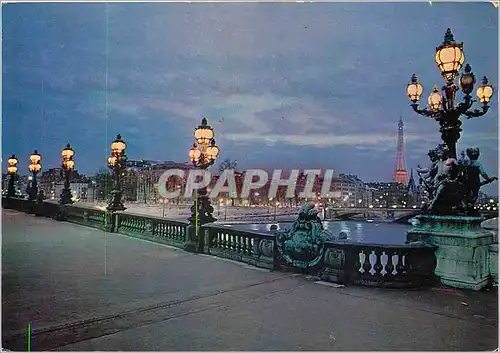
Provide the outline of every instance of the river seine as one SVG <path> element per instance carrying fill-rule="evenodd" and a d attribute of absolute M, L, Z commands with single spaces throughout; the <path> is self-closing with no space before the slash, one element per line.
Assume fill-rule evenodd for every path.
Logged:
<path fill-rule="evenodd" d="M 389 244 L 398 245 L 405 244 L 406 238 L 406 232 L 410 229 L 411 225 L 374 221 L 370 222 L 366 221 L 324 221 L 323 226 L 332 233 L 337 236 L 343 230 L 347 235 L 347 240 L 359 243 L 384 244 Z M 275 223 L 262 223 L 260 224 L 240 224 L 224 225 L 239 229 L 246 230 L 264 232 L 269 232 L 270 226 Z M 279 230 L 290 229 L 292 224 L 291 222 L 278 222 Z"/>

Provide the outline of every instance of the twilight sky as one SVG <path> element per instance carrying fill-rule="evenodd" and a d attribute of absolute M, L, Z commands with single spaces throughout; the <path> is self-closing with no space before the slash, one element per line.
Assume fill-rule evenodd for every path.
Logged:
<path fill-rule="evenodd" d="M 391 180 L 395 165 L 397 126 L 401 114 L 405 123 L 407 169 L 429 165 L 426 153 L 441 141 L 437 122 L 413 113 L 404 91 L 410 77 L 415 72 L 424 86 L 424 103 L 434 84 L 443 84 L 434 61 L 435 48 L 442 42 L 446 28 L 451 27 L 457 41 L 464 42 L 465 56 L 478 80 L 484 75 L 498 88 L 498 11 L 489 3 L 263 3 L 121 3 L 15 4 L 2 5 L 3 27 L 3 96 L 2 157 L 4 162 L 14 152 L 18 158 L 21 171 L 27 170 L 29 155 L 36 147 L 42 155 L 43 169 L 59 166 L 61 150 L 68 141 L 74 147 L 77 170 L 90 174 L 105 165 L 111 142 L 120 132 L 128 144 L 127 155 L 132 159 L 187 161 L 193 131 L 204 115 L 215 129 L 221 158 L 237 159 L 240 168 L 332 168 L 339 173 L 355 173 L 364 181 Z M 481 160 L 490 175 L 496 175 L 498 168 L 498 95 L 488 115 L 464 122 L 460 150 L 474 145 L 482 150 Z M 490 194 L 498 194 L 495 184 L 483 190 Z"/>

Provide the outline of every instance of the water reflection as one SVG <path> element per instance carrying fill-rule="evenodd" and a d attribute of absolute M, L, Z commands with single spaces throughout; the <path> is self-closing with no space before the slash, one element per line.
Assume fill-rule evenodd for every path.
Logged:
<path fill-rule="evenodd" d="M 358 221 L 323 221 L 324 227 L 337 237 L 343 231 L 346 235 L 346 240 L 361 243 L 388 244 L 397 244 L 395 245 L 405 244 L 406 238 L 406 233 L 411 225 L 381 222 L 373 221 L 374 222 Z M 280 223 L 258 224 L 243 224 L 233 225 L 234 228 L 242 229 L 252 231 L 271 232 L 271 225 L 277 225 L 280 230 L 291 229 L 292 222 L 281 222 Z"/>

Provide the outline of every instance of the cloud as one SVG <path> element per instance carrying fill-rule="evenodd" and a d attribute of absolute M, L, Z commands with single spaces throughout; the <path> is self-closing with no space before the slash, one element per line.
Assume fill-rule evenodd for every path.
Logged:
<path fill-rule="evenodd" d="M 346 145 L 353 146 L 359 149 L 373 149 L 377 145 L 385 148 L 386 144 L 395 144 L 394 137 L 387 134 L 352 134 L 348 135 L 324 134 L 290 135 L 266 134 L 244 133 L 226 134 L 226 138 L 235 141 L 242 141 L 265 142 L 274 144 L 277 143 L 286 143 L 292 145 L 303 146 L 326 147 L 332 147 L 342 145 Z M 416 135 L 407 136 L 407 141 L 427 141 L 429 137 Z"/>
<path fill-rule="evenodd" d="M 59 140 L 73 131 L 79 131 L 82 144 L 78 149 L 79 156 L 89 165 L 95 160 L 93 141 L 129 129 L 130 155 L 143 158 L 185 160 L 194 129 L 205 116 L 214 127 L 221 154 L 242 161 L 241 168 L 253 167 L 256 162 L 275 167 L 288 162 L 321 165 L 332 162 L 347 171 L 375 179 L 389 179 L 394 167 L 399 115 L 405 120 L 407 163 L 426 163 L 428 150 L 440 142 L 438 123 L 413 113 L 404 92 L 411 74 L 416 72 L 426 89 L 424 96 L 440 78 L 432 56 L 450 22 L 454 24 L 455 39 L 466 42 L 466 57 L 477 77 L 487 74 L 496 87 L 498 72 L 498 17 L 489 4 L 429 4 L 361 3 L 319 3 L 297 4 L 234 3 L 228 4 L 142 3 L 72 4 L 7 4 L 3 13 L 3 77 L 5 150 L 17 150 L 20 143 L 40 144 L 42 129 L 50 130 L 50 139 Z M 484 150 L 485 168 L 497 167 L 498 146 L 498 110 L 494 104 L 487 117 L 464 123 L 461 146 L 476 145 Z M 42 79 L 45 83 L 45 99 L 40 93 Z M 47 119 L 39 119 L 42 103 Z M 14 124 L 21 117 L 24 125 Z"/>

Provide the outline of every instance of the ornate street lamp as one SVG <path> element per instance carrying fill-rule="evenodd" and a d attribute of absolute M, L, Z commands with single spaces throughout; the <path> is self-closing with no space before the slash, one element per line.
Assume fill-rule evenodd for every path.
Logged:
<path fill-rule="evenodd" d="M 70 144 L 67 144 L 66 148 L 63 149 L 62 154 L 62 167 L 65 179 L 64 183 L 64 187 L 61 193 L 59 203 L 64 205 L 65 204 L 73 204 L 72 196 L 70 188 L 70 179 L 71 173 L 74 169 L 75 165 L 73 158 L 74 154 L 74 150 L 70 146 Z"/>
<path fill-rule="evenodd" d="M 488 79 L 484 76 L 481 86 L 477 88 L 476 95 L 483 108 L 471 110 L 473 103 L 478 101 L 471 96 L 476 80 L 469 64 L 466 64 L 459 80 L 458 86 L 455 82 L 465 61 L 463 49 L 463 43 L 455 43 L 451 29 L 447 29 L 442 45 L 436 48 L 435 61 L 445 82 L 440 93 L 437 84 L 427 99 L 428 107 L 424 109 L 419 109 L 419 101 L 423 93 L 423 89 L 415 74 L 411 77 L 411 81 L 407 86 L 406 93 L 411 101 L 411 105 L 414 111 L 421 115 L 435 119 L 440 125 L 441 138 L 444 144 L 431 151 L 436 157 L 429 168 L 418 173 L 425 173 L 431 194 L 431 202 L 423 208 L 424 213 L 428 213 L 436 215 L 474 215 L 473 207 L 480 187 L 497 179 L 485 176 L 486 182 L 479 182 L 479 175 L 485 175 L 477 161 L 479 150 L 468 148 L 469 161 L 463 157 L 457 161 L 456 145 L 460 137 L 462 123 L 460 119 L 462 115 L 469 119 L 479 117 L 486 114 L 489 108 L 489 103 L 494 92 L 493 87 L 488 84 Z M 463 94 L 463 101 L 456 104 L 456 95 L 459 90 L 459 86 Z"/>
<path fill-rule="evenodd" d="M 17 176 L 17 170 L 18 172 L 17 165 L 18 161 L 14 154 L 9 158 L 8 162 L 8 166 L 7 170 L 10 177 L 8 187 L 7 197 L 10 198 L 15 196 L 15 180 Z"/>
<path fill-rule="evenodd" d="M 469 64 L 466 65 L 460 79 L 460 84 L 463 94 L 463 102 L 456 104 L 456 94 L 459 89 L 455 82 L 465 60 L 463 49 L 463 43 L 455 43 L 452 32 L 449 28 L 446 32 L 443 43 L 436 50 L 435 60 L 438 67 L 445 82 L 441 94 L 436 85 L 428 100 L 428 107 L 421 110 L 418 104 L 423 92 L 423 86 L 419 83 L 415 74 L 411 77 L 411 82 L 408 84 L 406 92 L 412 103 L 411 106 L 418 114 L 432 118 L 439 122 L 440 126 L 441 138 L 448 148 L 452 156 L 457 159 L 456 144 L 460 137 L 461 127 L 462 123 L 459 118 L 464 115 L 469 119 L 482 116 L 486 114 L 489 108 L 489 103 L 493 94 L 493 87 L 489 85 L 486 77 L 483 78 L 481 86 L 477 89 L 476 94 L 479 100 L 482 104 L 482 109 L 469 110 L 475 101 L 471 95 L 476 81 Z"/>
<path fill-rule="evenodd" d="M 111 147 L 112 152 L 110 157 L 108 159 L 108 164 L 113 173 L 114 184 L 114 188 L 112 192 L 112 199 L 108 206 L 107 205 L 107 210 L 114 212 L 117 211 L 122 211 L 126 209 L 121 200 L 122 192 L 121 187 L 121 177 L 126 166 L 127 156 L 125 155 L 126 145 L 122 139 L 119 133 L 116 140 L 112 142 Z"/>
<path fill-rule="evenodd" d="M 29 189 L 29 198 L 30 202 L 35 200 L 38 193 L 37 180 L 36 176 L 40 172 L 42 167 L 40 163 L 41 161 L 41 155 L 35 150 L 33 154 L 30 157 L 31 164 L 29 166 L 29 170 L 32 174 L 32 177 L 31 186 Z"/>
<path fill-rule="evenodd" d="M 213 128 L 209 126 L 206 118 L 203 118 L 200 125 L 194 131 L 195 142 L 189 152 L 190 159 L 194 166 L 201 169 L 205 169 L 214 164 L 219 153 L 219 149 L 215 141 Z M 198 227 L 204 224 L 214 222 L 216 221 L 212 214 L 214 210 L 207 195 L 207 188 L 197 190 L 197 193 L 195 203 L 191 208 L 192 215 L 188 219 L 197 233 Z"/>

